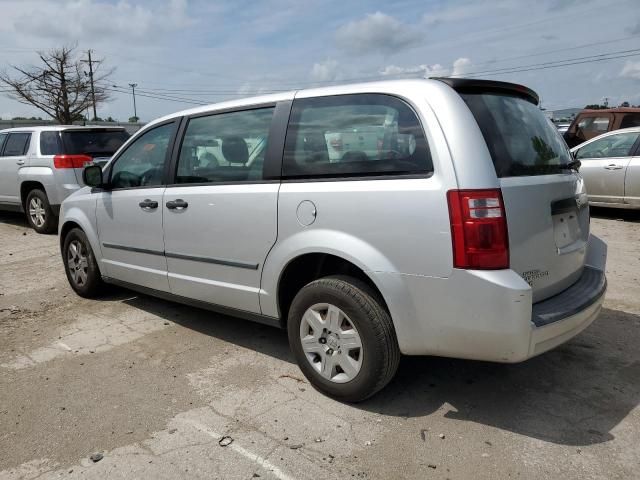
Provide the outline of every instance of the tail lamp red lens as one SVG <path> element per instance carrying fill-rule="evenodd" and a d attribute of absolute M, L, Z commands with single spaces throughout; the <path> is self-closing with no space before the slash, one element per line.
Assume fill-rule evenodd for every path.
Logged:
<path fill-rule="evenodd" d="M 504 269 L 509 267 L 509 258 L 508 235 L 505 210 L 501 190 L 497 189 L 487 189 L 485 190 L 451 190 L 447 192 L 452 238 L 454 267 L 464 269 Z"/>
<path fill-rule="evenodd" d="M 56 169 L 75 168 L 84 168 L 85 165 L 93 160 L 91 156 L 85 155 L 55 155 L 54 158 L 54 166 Z"/>

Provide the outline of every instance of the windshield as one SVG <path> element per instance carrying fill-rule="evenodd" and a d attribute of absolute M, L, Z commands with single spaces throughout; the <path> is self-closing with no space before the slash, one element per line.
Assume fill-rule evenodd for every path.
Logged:
<path fill-rule="evenodd" d="M 62 138 L 65 154 L 85 154 L 93 156 L 112 156 L 129 137 L 125 130 L 68 130 L 62 132 Z"/>
<path fill-rule="evenodd" d="M 497 177 L 540 175 L 558 173 L 566 169 L 572 159 L 568 148 L 557 130 L 536 105 L 520 97 L 486 93 L 463 93 L 461 96 L 473 114 L 481 130 L 492 157 Z"/>

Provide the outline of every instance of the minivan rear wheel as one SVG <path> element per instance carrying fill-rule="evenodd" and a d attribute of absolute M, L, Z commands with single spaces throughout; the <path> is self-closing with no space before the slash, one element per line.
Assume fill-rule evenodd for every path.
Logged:
<path fill-rule="evenodd" d="M 25 211 L 29 225 L 37 232 L 43 234 L 56 232 L 57 228 L 57 223 L 58 219 L 54 213 L 51 207 L 45 192 L 39 189 L 32 189 L 27 196 L 25 204 Z"/>
<path fill-rule="evenodd" d="M 398 366 L 400 355 L 397 339 L 390 315 L 378 299 L 378 295 L 365 283 L 357 279 L 344 276 L 333 276 L 319 279 L 308 284 L 299 291 L 291 305 L 288 317 L 288 335 L 291 348 L 299 366 L 306 377 L 315 388 L 336 399 L 349 402 L 359 402 L 373 395 L 381 389 L 393 378 Z"/>
<path fill-rule="evenodd" d="M 93 298 L 104 291 L 104 283 L 88 239 L 83 231 L 79 228 L 74 228 L 68 232 L 64 240 L 63 249 L 63 259 L 67 278 L 72 289 L 79 295 L 86 298 Z"/>

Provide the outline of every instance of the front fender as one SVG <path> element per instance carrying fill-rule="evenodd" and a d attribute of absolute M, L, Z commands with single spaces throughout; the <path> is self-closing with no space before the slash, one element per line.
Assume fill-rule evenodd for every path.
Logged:
<path fill-rule="evenodd" d="M 61 250 L 62 249 L 63 239 L 61 235 L 67 224 L 71 223 L 75 223 L 83 230 L 89 241 L 98 265 L 101 265 L 102 253 L 97 232 L 97 227 L 95 211 L 97 199 L 90 194 L 83 194 L 79 192 L 70 197 L 62 203 L 60 214 L 59 230 Z"/>
<path fill-rule="evenodd" d="M 262 274 L 260 306 L 264 315 L 279 317 L 277 301 L 277 293 L 281 274 L 290 262 L 301 255 L 312 253 L 322 253 L 334 255 L 352 263 L 365 272 L 382 293 L 382 291 L 375 278 L 368 272 L 393 272 L 398 271 L 388 258 L 370 244 L 357 237 L 348 234 L 344 232 L 326 229 L 314 229 L 300 231 L 288 237 L 274 246 L 265 261 Z"/>

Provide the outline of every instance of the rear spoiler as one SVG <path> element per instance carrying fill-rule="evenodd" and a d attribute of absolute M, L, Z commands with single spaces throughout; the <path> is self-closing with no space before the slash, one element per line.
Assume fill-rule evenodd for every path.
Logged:
<path fill-rule="evenodd" d="M 522 85 L 505 82 L 489 80 L 443 77 L 431 77 L 431 79 L 443 82 L 448 85 L 459 93 L 483 93 L 487 92 L 514 95 L 522 98 L 536 105 L 539 103 L 539 97 L 536 92 Z"/>

